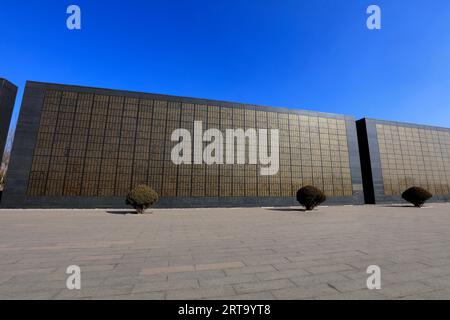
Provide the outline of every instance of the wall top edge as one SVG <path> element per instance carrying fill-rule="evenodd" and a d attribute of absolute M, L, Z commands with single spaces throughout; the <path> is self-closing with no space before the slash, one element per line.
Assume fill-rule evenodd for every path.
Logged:
<path fill-rule="evenodd" d="M 2 86 L 9 87 L 9 88 L 14 90 L 17 91 L 18 89 L 18 88 L 15 84 L 4 78 L 1 78 L 0 76 L 0 82 Z"/>
<path fill-rule="evenodd" d="M 395 121 L 370 118 L 364 118 L 357 120 L 357 122 L 364 121 L 367 123 L 386 125 L 391 125 L 407 127 L 414 128 L 429 129 L 443 131 L 450 131 L 450 128 L 437 126 L 419 124 L 406 122 Z"/>
<path fill-rule="evenodd" d="M 112 89 L 74 85 L 32 81 L 28 80 L 26 83 L 26 89 L 30 88 L 43 89 L 49 89 L 81 92 L 112 95 L 119 95 L 133 98 L 163 100 L 177 102 L 181 102 L 197 104 L 207 104 L 221 107 L 242 108 L 250 110 L 256 110 L 272 112 L 295 114 L 330 118 L 353 121 L 356 119 L 352 116 L 322 112 L 307 110 L 286 108 L 280 107 L 266 106 L 251 104 L 208 99 L 159 94 L 125 90 Z"/>

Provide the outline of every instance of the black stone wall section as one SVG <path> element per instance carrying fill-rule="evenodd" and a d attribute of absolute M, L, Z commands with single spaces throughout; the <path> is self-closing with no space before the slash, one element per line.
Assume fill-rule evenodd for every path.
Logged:
<path fill-rule="evenodd" d="M 15 102 L 17 91 L 17 87 L 6 79 L 0 78 L 0 163 L 4 152 L 10 126 L 11 118 Z"/>
<path fill-rule="evenodd" d="M 8 182 L 1 206 L 9 208 L 114 208 L 125 207 L 124 198 L 112 197 L 27 197 L 27 191 L 28 179 L 32 163 L 37 134 L 39 128 L 45 90 L 49 89 L 110 95 L 123 96 L 131 98 L 161 100 L 201 104 L 208 104 L 218 106 L 284 113 L 289 113 L 312 116 L 318 116 L 346 120 L 350 167 L 353 186 L 353 196 L 349 197 L 332 198 L 327 201 L 328 204 L 363 204 L 364 200 L 358 141 L 355 119 L 350 116 L 346 116 L 308 111 L 269 107 L 219 101 L 190 98 L 125 91 L 65 85 L 36 82 L 28 81 L 25 89 L 11 157 L 11 162 L 8 173 Z M 157 207 L 212 207 L 261 206 L 279 206 L 298 205 L 294 197 L 203 197 L 199 198 L 167 197 L 159 200 Z"/>
<path fill-rule="evenodd" d="M 374 119 L 364 118 L 357 121 L 359 144 L 361 152 L 361 160 L 362 172 L 364 184 L 365 202 L 369 204 L 372 203 L 401 203 L 405 202 L 400 196 L 388 195 L 385 194 L 380 151 L 377 133 L 377 124 L 411 128 L 417 128 L 440 132 L 444 131 L 450 133 L 450 128 L 423 125 Z M 450 194 L 445 195 L 434 195 L 430 202 L 445 202 L 450 201 Z M 427 168 L 421 168 L 417 170 L 424 170 Z"/>
<path fill-rule="evenodd" d="M 360 158 L 362 175 L 364 194 L 365 204 L 375 204 L 374 184 L 373 183 L 372 171 L 368 138 L 366 124 L 366 119 L 361 119 L 356 122 L 357 131 L 358 135 L 358 142 L 360 153 Z"/>

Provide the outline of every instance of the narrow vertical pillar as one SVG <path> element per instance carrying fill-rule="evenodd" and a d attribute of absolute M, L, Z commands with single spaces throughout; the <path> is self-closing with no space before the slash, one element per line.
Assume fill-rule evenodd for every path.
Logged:
<path fill-rule="evenodd" d="M 366 119 L 363 119 L 356 121 L 359 148 L 361 165 L 362 176 L 363 180 L 364 198 L 366 204 L 375 204 L 375 198 L 373 182 L 372 171 L 371 159 L 370 154 L 368 137 L 366 123 Z"/>
<path fill-rule="evenodd" d="M 6 79 L 0 78 L 0 160 L 4 159 L 3 158 L 4 152 L 7 141 L 8 133 L 10 126 L 11 118 L 14 106 L 16 96 L 17 92 L 17 87 Z"/>

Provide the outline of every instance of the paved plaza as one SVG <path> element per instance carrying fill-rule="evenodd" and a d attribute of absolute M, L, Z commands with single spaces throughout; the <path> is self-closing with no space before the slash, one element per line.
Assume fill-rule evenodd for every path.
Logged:
<path fill-rule="evenodd" d="M 321 207 L 312 213 L 306 213 L 296 208 L 264 208 L 153 210 L 151 214 L 136 215 L 124 210 L 0 210 L 0 299 L 450 299 L 450 204 L 433 204 L 421 209 L 394 205 Z M 66 289 L 66 268 L 71 265 L 78 265 L 81 269 L 81 290 Z M 381 290 L 368 290 L 366 268 L 371 265 L 378 265 L 381 269 Z"/>

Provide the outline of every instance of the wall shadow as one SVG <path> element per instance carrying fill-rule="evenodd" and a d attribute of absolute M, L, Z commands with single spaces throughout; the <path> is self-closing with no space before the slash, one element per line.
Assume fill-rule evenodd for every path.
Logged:
<path fill-rule="evenodd" d="M 137 214 L 136 211 L 130 210 L 108 210 L 106 212 L 109 214 L 128 215 L 126 214 Z"/>
<path fill-rule="evenodd" d="M 410 207 L 414 208 L 416 206 L 412 205 L 405 204 L 403 205 L 381 205 L 381 207 L 399 208 L 402 208 L 407 207 L 412 208 Z"/>
<path fill-rule="evenodd" d="M 306 212 L 306 210 L 301 208 L 271 208 L 266 210 L 275 211 L 292 212 Z"/>

